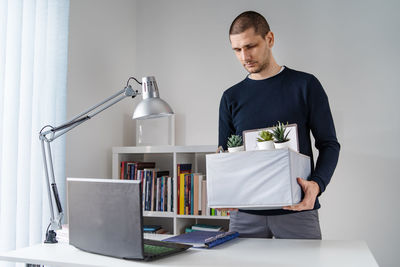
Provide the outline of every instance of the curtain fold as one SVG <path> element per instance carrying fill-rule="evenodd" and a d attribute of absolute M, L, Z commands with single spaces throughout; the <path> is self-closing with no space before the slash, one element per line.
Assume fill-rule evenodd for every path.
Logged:
<path fill-rule="evenodd" d="M 39 139 L 39 131 L 45 125 L 58 125 L 66 121 L 66 83 L 67 67 L 68 33 L 69 0 L 0 0 L 0 152 L 0 251 L 10 250 L 42 242 L 50 217 L 47 192 L 43 169 L 42 155 Z M 55 170 L 56 180 L 63 206 L 65 208 L 65 139 L 62 137 L 51 143 Z"/>

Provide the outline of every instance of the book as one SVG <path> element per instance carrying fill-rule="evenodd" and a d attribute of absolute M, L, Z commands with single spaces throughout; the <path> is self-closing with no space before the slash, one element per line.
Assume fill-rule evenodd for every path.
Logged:
<path fill-rule="evenodd" d="M 181 184 L 180 186 L 181 178 L 180 180 L 181 174 L 187 173 L 191 173 L 192 164 L 190 163 L 183 163 L 181 164 L 177 164 L 177 200 L 178 198 L 177 204 L 177 208 L 178 214 L 183 214 L 185 213 L 180 213 L 181 211 L 182 210 L 180 204 L 181 206 L 180 198 L 181 200 L 181 193 L 184 194 L 184 190 L 181 191 Z M 184 211 L 184 208 L 183 209 Z"/>
<path fill-rule="evenodd" d="M 239 236 L 238 232 L 224 232 L 220 231 L 216 232 L 208 231 L 193 231 L 187 233 L 164 239 L 162 241 L 179 243 L 188 244 L 196 247 L 211 248 L 224 243 L 235 238 Z"/>
<path fill-rule="evenodd" d="M 179 186 L 178 191 L 179 200 L 179 214 L 183 215 L 185 210 L 185 205 L 184 201 L 185 197 L 184 198 L 185 186 L 185 175 L 186 174 L 182 173 L 179 178 Z"/>
<path fill-rule="evenodd" d="M 135 169 L 136 163 L 134 162 L 128 162 L 127 165 L 127 177 L 126 175 L 125 179 L 134 180 L 135 178 Z"/>
<path fill-rule="evenodd" d="M 185 174 L 185 186 L 184 203 L 185 207 L 184 212 L 185 215 L 189 215 L 190 213 L 190 180 L 191 174 L 189 173 L 190 174 Z"/>
<path fill-rule="evenodd" d="M 171 177 L 167 177 L 167 190 L 168 192 L 167 199 L 168 197 L 167 202 L 167 211 L 170 212 L 172 211 L 172 207 L 173 203 L 172 199 L 173 193 L 171 189 L 172 189 L 172 185 L 171 182 L 172 178 Z"/>
<path fill-rule="evenodd" d="M 199 175 L 200 174 L 196 173 L 194 174 L 193 175 L 193 215 L 199 215 L 199 179 Z"/>
<path fill-rule="evenodd" d="M 156 183 L 156 196 L 155 211 L 161 211 L 161 209 L 159 205 L 159 204 L 161 201 L 161 190 L 160 192 L 161 178 L 159 177 L 155 179 Z"/>
<path fill-rule="evenodd" d="M 207 187 L 206 180 L 203 180 L 202 183 L 202 214 L 206 216 L 209 216 L 209 210 L 207 206 Z"/>
<path fill-rule="evenodd" d="M 192 229 L 198 231 L 210 231 L 217 232 L 222 230 L 222 227 L 220 226 L 211 225 L 203 224 L 196 224 L 192 226 Z"/>
<path fill-rule="evenodd" d="M 146 170 L 144 170 L 145 184 L 145 209 L 143 210 L 150 211 L 151 209 L 150 201 L 151 191 L 151 180 L 152 182 L 150 171 Z"/>
<path fill-rule="evenodd" d="M 155 211 L 156 209 L 156 192 L 157 194 L 156 187 L 156 181 L 155 172 L 157 172 L 153 169 L 152 168 L 151 175 L 152 182 L 151 191 L 151 195 L 150 199 L 151 203 L 151 211 Z"/>
<path fill-rule="evenodd" d="M 157 179 L 160 179 L 160 196 L 159 211 L 164 211 L 164 197 L 165 193 L 164 186 L 164 177 L 161 177 Z"/>
<path fill-rule="evenodd" d="M 143 231 L 146 233 L 154 233 L 158 230 L 162 228 L 161 227 L 160 225 L 143 225 Z"/>

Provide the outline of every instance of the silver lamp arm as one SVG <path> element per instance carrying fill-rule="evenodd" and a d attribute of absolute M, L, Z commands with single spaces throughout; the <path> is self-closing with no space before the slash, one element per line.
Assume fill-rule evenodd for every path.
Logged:
<path fill-rule="evenodd" d="M 127 85 L 124 89 L 78 115 L 69 121 L 57 127 L 47 126 L 43 127 L 39 134 L 39 138 L 41 142 L 42 153 L 46 179 L 50 212 L 50 224 L 46 231 L 46 236 L 45 243 L 57 243 L 55 230 L 62 229 L 61 222 L 64 214 L 59 196 L 55 179 L 50 143 L 79 125 L 90 119 L 106 109 L 117 103 L 126 97 L 130 97 L 134 98 L 138 95 L 138 91 L 133 89 L 129 84 L 130 79 L 134 79 L 139 83 L 135 78 L 129 78 Z M 53 206 L 53 197 L 56 204 L 57 208 L 56 211 Z"/>

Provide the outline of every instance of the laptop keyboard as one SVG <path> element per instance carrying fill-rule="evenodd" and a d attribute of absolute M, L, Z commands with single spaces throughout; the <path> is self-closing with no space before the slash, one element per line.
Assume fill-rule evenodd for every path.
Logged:
<path fill-rule="evenodd" d="M 170 252 L 175 251 L 176 251 L 176 248 L 167 247 L 159 246 L 154 245 L 144 244 L 144 253 L 150 255 L 156 255 Z"/>

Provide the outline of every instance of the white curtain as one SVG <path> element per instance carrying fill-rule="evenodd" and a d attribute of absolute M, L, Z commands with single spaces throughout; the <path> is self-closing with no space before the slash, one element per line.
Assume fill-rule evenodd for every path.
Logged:
<path fill-rule="evenodd" d="M 67 64 L 69 0 L 0 0 L 0 152 L 0 251 L 5 251 L 43 242 L 45 231 L 49 223 L 49 216 L 48 198 L 45 183 L 41 150 L 38 134 L 41 128 L 47 124 L 55 126 L 65 121 L 66 109 L 66 86 Z M 63 206 L 65 208 L 65 141 L 62 137 L 51 143 L 52 148 L 56 180 Z"/>

